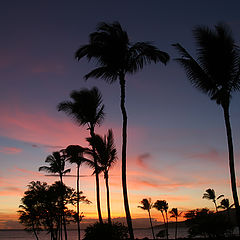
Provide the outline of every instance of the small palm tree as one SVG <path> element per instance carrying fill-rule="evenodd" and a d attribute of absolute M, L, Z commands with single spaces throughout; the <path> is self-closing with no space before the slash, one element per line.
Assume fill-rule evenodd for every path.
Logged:
<path fill-rule="evenodd" d="M 95 135 L 95 126 L 101 124 L 104 118 L 104 106 L 102 103 L 102 97 L 100 92 L 95 86 L 91 90 L 85 89 L 78 91 L 73 91 L 70 95 L 73 101 L 69 101 L 61 102 L 58 106 L 58 110 L 63 111 L 74 119 L 78 125 L 82 126 L 87 125 L 90 132 L 90 136 L 94 139 Z M 94 162 L 96 169 L 96 194 L 98 215 L 100 223 L 103 223 L 101 212 L 100 200 L 99 175 L 98 171 L 96 154 L 94 140 L 92 145 L 94 157 Z"/>
<path fill-rule="evenodd" d="M 115 147 L 113 133 L 111 129 L 109 129 L 107 135 L 104 135 L 104 138 L 99 135 L 95 135 L 95 143 L 97 159 L 98 164 L 99 168 L 99 173 L 103 171 L 106 186 L 107 198 L 108 219 L 108 223 L 111 224 L 111 219 L 110 204 L 109 183 L 109 171 L 112 166 L 116 163 L 117 157 L 117 151 Z M 87 138 L 87 140 L 90 144 L 91 146 L 93 143 L 93 139 L 91 138 Z M 92 152 L 89 153 L 92 155 Z M 94 174 L 96 171 L 95 169 Z"/>
<path fill-rule="evenodd" d="M 151 198 L 147 199 L 143 199 L 140 203 L 143 205 L 139 206 L 138 207 L 144 210 L 147 210 L 148 212 L 150 223 L 152 231 L 153 238 L 155 239 L 155 238 L 152 222 L 151 215 L 150 211 L 153 206 L 153 203 L 151 202 Z"/>
<path fill-rule="evenodd" d="M 66 155 L 66 160 L 70 162 L 72 164 L 76 164 L 77 166 L 77 182 L 76 187 L 77 185 L 77 213 L 76 217 L 78 229 L 78 240 L 80 240 L 80 200 L 80 167 L 84 162 L 88 161 L 87 159 L 83 157 L 84 151 L 85 153 L 85 148 L 82 147 L 78 145 L 69 145 L 64 151 Z"/>
<path fill-rule="evenodd" d="M 232 193 L 236 210 L 237 224 L 240 232 L 240 209 L 237 191 L 234 157 L 233 143 L 229 112 L 232 95 L 235 91 L 239 91 L 240 87 L 240 54 L 239 49 L 236 45 L 229 27 L 223 24 L 216 25 L 214 31 L 205 26 L 198 26 L 193 30 L 193 34 L 196 40 L 198 48 L 197 51 L 197 61 L 179 44 L 174 44 L 175 48 L 180 52 L 181 58 L 176 59 L 183 67 L 185 69 L 187 76 L 192 84 L 201 91 L 205 93 L 213 100 L 222 107 L 224 115 L 228 146 L 229 160 L 229 166 L 230 172 Z"/>
<path fill-rule="evenodd" d="M 39 167 L 39 171 L 44 171 L 50 173 L 58 174 L 60 178 L 61 190 L 61 199 L 62 219 L 64 228 L 65 240 L 67 240 L 67 233 L 65 216 L 64 209 L 64 205 L 63 200 L 64 202 L 63 189 L 63 176 L 71 171 L 71 169 L 66 169 L 65 171 L 65 156 L 60 153 L 62 152 L 53 152 L 51 156 L 50 154 L 46 159 L 45 162 L 49 164 L 49 166 L 43 166 Z M 61 227 L 60 230 L 61 232 Z"/>
<path fill-rule="evenodd" d="M 168 209 L 168 203 L 164 200 L 158 200 L 154 203 L 153 207 L 157 209 L 157 210 L 161 212 L 163 219 L 165 227 L 167 239 L 168 239 L 168 217 L 167 213 Z M 164 215 L 165 212 L 165 217 Z"/>
<path fill-rule="evenodd" d="M 182 212 L 179 213 L 177 208 L 172 208 L 172 209 L 169 213 L 172 215 L 169 217 L 173 218 L 174 217 L 176 221 L 175 230 L 175 239 L 177 239 L 177 229 L 178 217 L 181 216 Z"/>
<path fill-rule="evenodd" d="M 223 195 L 219 195 L 217 198 L 214 190 L 215 189 L 210 189 L 210 188 L 205 191 L 207 192 L 203 194 L 203 199 L 207 199 L 213 201 L 214 204 L 216 209 L 216 212 L 218 212 L 218 209 L 216 201 L 217 200 L 225 196 Z"/>
<path fill-rule="evenodd" d="M 128 200 L 126 174 L 126 160 L 127 138 L 127 114 L 125 106 L 125 90 L 126 80 L 125 76 L 128 74 L 133 74 L 142 69 L 146 64 L 161 62 L 165 64 L 169 61 L 169 55 L 147 42 L 138 42 L 134 44 L 130 43 L 127 32 L 123 30 L 119 22 L 116 22 L 109 24 L 103 22 L 98 25 L 97 31 L 90 34 L 89 44 L 81 46 L 77 51 L 75 55 L 76 59 L 79 60 L 86 56 L 90 60 L 95 59 L 98 67 L 85 75 L 86 80 L 91 77 L 101 78 L 107 82 L 112 83 L 119 80 L 121 91 L 121 103 L 120 105 L 123 119 L 122 136 L 122 182 L 124 202 L 127 223 L 131 240 L 134 240 L 134 236 L 131 217 Z"/>
<path fill-rule="evenodd" d="M 234 205 L 235 204 L 231 204 L 230 206 L 229 199 L 222 199 L 222 201 L 221 201 L 219 206 L 217 207 L 225 210 L 227 210 L 228 218 L 230 222 L 230 210 Z"/>

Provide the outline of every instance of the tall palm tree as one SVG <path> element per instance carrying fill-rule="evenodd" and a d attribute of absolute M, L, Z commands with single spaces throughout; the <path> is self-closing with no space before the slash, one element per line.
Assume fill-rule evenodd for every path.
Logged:
<path fill-rule="evenodd" d="M 58 174 L 60 178 L 61 190 L 61 197 L 62 219 L 64 228 L 65 240 L 67 240 L 67 233 L 65 216 L 64 209 L 64 205 L 63 200 L 64 202 L 63 189 L 63 176 L 71 171 L 71 169 L 66 169 L 65 171 L 65 157 L 59 152 L 53 152 L 51 156 L 50 154 L 46 159 L 45 162 L 49 164 L 49 166 L 43 166 L 39 167 L 39 171 L 44 171 L 50 173 Z M 62 224 L 60 221 L 60 225 Z M 61 232 L 61 227 L 60 230 Z"/>
<path fill-rule="evenodd" d="M 157 209 L 157 210 L 161 212 L 163 219 L 165 227 L 166 235 L 168 240 L 168 215 L 167 217 L 168 203 L 164 200 L 158 200 L 154 203 L 153 207 Z M 164 215 L 165 212 L 165 217 Z"/>
<path fill-rule="evenodd" d="M 177 239 L 177 229 L 178 217 L 181 216 L 182 212 L 179 213 L 177 208 L 172 208 L 172 209 L 169 213 L 172 215 L 169 217 L 174 217 L 176 221 L 175 230 L 175 239 Z"/>
<path fill-rule="evenodd" d="M 217 197 L 216 196 L 214 189 L 210 189 L 210 188 L 206 190 L 206 193 L 204 193 L 202 198 L 205 199 L 211 200 L 214 204 L 216 209 L 216 212 L 218 212 L 218 209 L 216 201 L 217 200 L 225 196 L 222 194 Z"/>
<path fill-rule="evenodd" d="M 154 231 L 153 228 L 151 216 L 151 211 L 150 213 L 152 206 L 153 208 L 153 203 L 151 202 L 151 198 L 147 199 L 145 198 L 144 200 L 143 198 L 141 202 L 139 202 L 143 205 L 139 206 L 138 207 L 144 210 L 147 210 L 148 211 L 149 219 L 152 231 L 153 239 L 155 239 Z"/>
<path fill-rule="evenodd" d="M 112 83 L 119 80 L 121 92 L 121 101 L 120 105 L 122 113 L 123 122 L 122 133 L 122 182 L 124 203 L 128 227 L 131 240 L 134 239 L 131 216 L 129 207 L 127 190 L 126 169 L 126 159 L 127 137 L 127 114 L 125 106 L 125 96 L 126 74 L 133 74 L 142 69 L 147 64 L 161 62 L 165 64 L 169 61 L 169 55 L 147 42 L 130 43 L 127 32 L 123 30 L 119 22 L 113 22 L 111 25 L 103 22 L 98 25 L 96 31 L 90 34 L 89 44 L 81 46 L 76 52 L 75 56 L 78 61 L 86 56 L 88 60 L 96 59 L 97 64 L 97 68 L 85 75 L 86 80 L 91 77 L 104 79 L 107 83 Z"/>
<path fill-rule="evenodd" d="M 72 164 L 76 164 L 77 166 L 77 205 L 77 217 L 78 235 L 78 240 L 80 240 L 80 189 L 80 168 L 81 164 L 89 160 L 83 157 L 83 153 L 85 152 L 85 148 L 82 147 L 78 145 L 70 145 L 64 150 L 66 154 L 66 160 L 67 160 Z"/>
<path fill-rule="evenodd" d="M 104 118 L 104 106 L 102 103 L 102 97 L 100 92 L 95 86 L 91 90 L 85 89 L 78 91 L 73 91 L 70 95 L 72 101 L 67 101 L 61 102 L 58 106 L 58 111 L 63 111 L 74 119 L 78 125 L 82 126 L 87 125 L 90 132 L 90 136 L 94 139 L 95 137 L 95 126 L 101 124 Z M 93 140 L 93 145 L 92 145 L 94 157 L 94 161 L 96 172 L 95 176 L 96 178 L 96 192 L 97 206 L 99 221 L 100 223 L 104 223 L 103 222 L 101 213 L 100 198 L 99 177 L 95 147 L 95 144 Z"/>
<path fill-rule="evenodd" d="M 177 60 L 183 67 L 186 71 L 187 76 L 193 85 L 200 90 L 205 93 L 213 100 L 222 107 L 224 115 L 227 138 L 228 146 L 230 172 L 232 193 L 236 210 L 236 214 L 239 231 L 240 234 L 240 210 L 236 184 L 233 143 L 229 112 L 230 103 L 233 92 L 240 90 L 240 53 L 238 48 L 236 45 L 229 27 L 223 24 L 216 25 L 214 31 L 205 26 L 198 26 L 192 31 L 197 44 L 197 61 L 179 44 L 174 44 L 175 48 L 178 50 L 182 57 L 177 59 Z"/>
<path fill-rule="evenodd" d="M 104 138 L 99 135 L 95 135 L 95 142 L 96 152 L 99 169 L 100 172 L 103 172 L 106 186 L 107 198 L 108 219 L 108 223 L 112 224 L 111 223 L 110 201 L 109 186 L 109 171 L 112 166 L 116 163 L 117 157 L 117 151 L 115 147 L 113 133 L 111 129 L 109 129 L 107 135 L 104 135 Z M 87 140 L 91 145 L 93 144 L 92 139 L 93 138 L 87 138 Z"/>

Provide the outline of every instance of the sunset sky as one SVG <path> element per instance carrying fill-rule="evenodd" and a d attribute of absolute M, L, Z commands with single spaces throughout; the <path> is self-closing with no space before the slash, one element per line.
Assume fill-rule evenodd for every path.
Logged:
<path fill-rule="evenodd" d="M 97 24 L 102 21 L 110 23 L 117 20 L 128 33 L 131 42 L 142 41 L 150 41 L 161 50 L 169 53 L 171 60 L 167 66 L 160 64 L 146 66 L 143 71 L 131 76 L 127 76 L 126 95 L 126 105 L 129 119 L 128 130 L 127 175 L 129 196 L 132 218 L 147 218 L 147 213 L 136 207 L 143 198 L 151 197 L 153 201 L 164 199 L 169 203 L 169 208 L 177 207 L 181 211 L 204 207 L 212 208 L 214 204 L 201 198 L 206 188 L 214 188 L 217 194 L 223 194 L 233 202 L 230 189 L 226 135 L 222 109 L 206 96 L 191 86 L 183 70 L 173 59 L 179 56 L 171 44 L 179 42 L 194 56 L 195 48 L 192 30 L 195 25 L 206 25 L 211 27 L 220 22 L 225 22 L 231 27 L 236 43 L 240 46 L 240 2 L 235 0 L 169 1 L 124 0 L 120 1 L 103 0 L 73 1 L 43 1 L 11 0 L 0 2 L 0 80 L 1 84 L 0 105 L 1 112 L 0 123 L 0 229 L 20 227 L 16 224 L 18 207 L 29 182 L 38 180 L 52 183 L 59 179 L 54 177 L 46 177 L 43 172 L 37 172 L 40 166 L 45 165 L 44 160 L 50 154 L 72 144 L 78 144 L 87 148 L 85 138 L 89 136 L 86 127 L 79 127 L 67 116 L 62 112 L 58 112 L 56 107 L 61 101 L 68 100 L 71 91 L 97 86 L 102 93 L 106 111 L 106 117 L 101 127 L 96 128 L 97 134 L 105 134 L 109 128 L 113 129 L 119 160 L 110 173 L 111 208 L 113 217 L 124 217 L 124 211 L 121 184 L 121 135 L 120 88 L 118 82 L 110 85 L 99 79 L 90 79 L 86 82 L 82 77 L 96 66 L 85 59 L 78 62 L 74 59 L 74 52 L 82 45 L 88 43 L 88 35 L 95 30 Z M 240 171 L 240 93 L 233 96 L 230 110 L 235 150 L 236 172 L 239 187 Z M 84 165 L 81 169 L 81 189 L 93 204 L 81 206 L 86 218 L 97 218 L 96 210 L 94 177 L 90 176 L 93 171 Z M 101 190 L 103 215 L 107 218 L 104 182 L 101 175 Z M 65 177 L 65 183 L 75 188 L 75 178 Z M 161 221 L 159 212 L 153 209 L 152 216 L 157 221 Z M 72 165 L 72 175 L 76 168 Z"/>

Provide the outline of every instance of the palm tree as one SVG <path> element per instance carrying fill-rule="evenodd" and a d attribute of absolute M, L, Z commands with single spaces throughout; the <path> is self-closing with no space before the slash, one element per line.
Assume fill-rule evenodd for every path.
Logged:
<path fill-rule="evenodd" d="M 202 198 L 205 199 L 212 200 L 215 206 L 216 210 L 217 213 L 218 211 L 218 209 L 216 201 L 217 200 L 225 196 L 223 194 L 218 196 L 217 198 L 214 190 L 215 189 L 210 189 L 210 188 L 206 190 L 206 193 L 204 193 Z"/>
<path fill-rule="evenodd" d="M 95 135 L 95 143 L 97 159 L 99 168 L 99 172 L 103 172 L 106 186 L 107 198 L 108 219 L 108 223 L 111 224 L 110 202 L 109 185 L 109 172 L 110 168 L 114 165 L 117 159 L 117 151 L 115 147 L 113 135 L 113 133 L 111 129 L 109 129 L 107 135 L 104 135 L 104 138 L 99 135 Z M 87 141 L 92 145 L 93 143 L 92 138 L 87 138 Z"/>
<path fill-rule="evenodd" d="M 229 199 L 222 199 L 222 201 L 221 201 L 219 206 L 217 207 L 225 210 L 227 210 L 227 212 L 229 220 L 230 222 L 230 210 L 234 205 L 235 204 L 231 204 L 230 206 Z"/>
<path fill-rule="evenodd" d="M 175 239 L 177 239 L 177 229 L 178 217 L 181 216 L 182 212 L 179 213 L 177 208 L 172 208 L 172 210 L 168 213 L 173 214 L 169 217 L 174 217 L 176 219 L 175 232 Z"/>
<path fill-rule="evenodd" d="M 62 187 L 62 192 L 61 196 L 62 200 L 62 207 L 61 205 L 62 211 L 62 219 L 64 228 L 65 240 L 67 240 L 67 233 L 65 215 L 64 210 L 64 206 L 63 199 L 64 201 L 63 192 L 63 176 L 71 171 L 71 169 L 66 169 L 65 171 L 65 158 L 63 154 L 62 156 L 60 152 L 53 152 L 52 155 L 50 155 L 46 158 L 45 162 L 49 164 L 49 166 L 45 166 L 39 167 L 39 171 L 44 171 L 50 173 L 58 174 L 60 178 L 60 182 Z M 60 230 L 61 232 L 61 227 Z M 61 222 L 60 224 L 62 224 Z"/>
<path fill-rule="evenodd" d="M 153 206 L 153 202 L 152 204 L 151 199 L 152 198 L 146 199 L 147 198 L 141 200 L 143 201 L 139 202 L 143 205 L 141 206 L 137 206 L 140 208 L 144 210 L 147 210 L 148 212 L 150 223 L 152 231 L 153 238 L 155 239 L 155 238 L 152 222 L 151 215 L 150 211 Z"/>
<path fill-rule="evenodd" d="M 127 137 L 127 114 L 125 106 L 125 96 L 126 74 L 133 74 L 142 69 L 147 64 L 161 62 L 165 64 L 168 62 L 169 58 L 168 54 L 159 50 L 159 49 L 147 42 L 138 42 L 134 44 L 130 43 L 127 32 L 123 30 L 119 22 L 113 22 L 111 25 L 103 22 L 98 25 L 96 31 L 90 34 L 89 44 L 81 46 L 76 52 L 75 56 L 78 61 L 82 58 L 86 56 L 88 60 L 95 59 L 97 63 L 97 68 L 85 75 L 85 79 L 92 77 L 105 79 L 104 80 L 109 83 L 113 83 L 119 79 L 121 91 L 121 101 L 120 105 L 123 119 L 122 136 L 122 182 L 124 203 L 128 227 L 131 240 L 134 239 L 131 217 L 128 200 L 126 173 L 126 159 Z"/>
<path fill-rule="evenodd" d="M 87 161 L 89 161 L 83 157 L 83 153 L 85 152 L 85 148 L 82 147 L 78 145 L 70 145 L 64 150 L 66 154 L 66 160 L 68 160 L 71 164 L 75 163 L 77 166 L 77 205 L 77 213 L 76 217 L 77 217 L 78 235 L 78 240 L 80 240 L 80 189 L 79 191 L 80 185 L 80 168 L 81 164 Z"/>
<path fill-rule="evenodd" d="M 161 212 L 163 219 L 165 227 L 167 239 L 168 239 L 168 215 L 167 217 L 168 203 L 164 200 L 158 200 L 154 203 L 153 207 L 157 209 L 157 210 Z M 164 215 L 165 212 L 165 217 Z"/>
<path fill-rule="evenodd" d="M 78 125 L 82 126 L 87 125 L 90 132 L 90 136 L 94 139 L 95 137 L 95 126 L 101 124 L 104 118 L 104 106 L 102 103 L 102 98 L 101 94 L 97 88 L 93 87 L 91 90 L 85 89 L 78 91 L 73 91 L 70 95 L 73 101 L 69 101 L 61 102 L 58 106 L 58 111 L 63 111 L 74 119 Z M 96 192 L 97 206 L 99 221 L 101 223 L 103 223 L 101 212 L 100 201 L 99 175 L 98 171 L 96 153 L 94 140 L 92 146 L 94 157 L 94 161 L 96 172 L 95 177 L 96 175 Z"/>
<path fill-rule="evenodd" d="M 234 163 L 234 155 L 232 135 L 229 112 L 230 103 L 233 92 L 240 90 L 240 53 L 238 48 L 236 45 L 229 27 L 223 24 L 219 24 L 215 26 L 215 31 L 205 26 L 198 26 L 193 30 L 193 34 L 196 40 L 198 48 L 197 51 L 197 61 L 179 44 L 174 44 L 175 47 L 183 57 L 176 59 L 183 67 L 186 71 L 187 76 L 193 85 L 200 90 L 208 95 L 213 100 L 222 107 L 224 115 L 227 138 L 228 146 L 231 183 L 232 193 L 236 210 L 237 221 L 240 234 L 240 210 L 236 184 L 235 168 Z"/>

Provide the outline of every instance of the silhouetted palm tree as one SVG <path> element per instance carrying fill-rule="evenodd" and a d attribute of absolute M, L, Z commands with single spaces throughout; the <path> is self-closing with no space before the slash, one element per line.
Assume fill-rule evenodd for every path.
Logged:
<path fill-rule="evenodd" d="M 109 184 L 109 172 L 110 168 L 114 165 L 117 159 L 117 151 L 115 147 L 113 135 L 113 133 L 111 129 L 109 129 L 107 135 L 104 135 L 104 138 L 99 135 L 95 135 L 95 142 L 96 152 L 99 169 L 100 172 L 103 172 L 106 186 L 107 195 L 107 199 L 108 219 L 108 223 L 112 224 L 111 223 L 110 203 Z M 87 140 L 91 145 L 93 144 L 92 139 L 93 138 L 88 138 Z"/>
<path fill-rule="evenodd" d="M 168 239 L 168 215 L 167 217 L 168 203 L 164 200 L 158 200 L 154 203 L 153 207 L 157 209 L 157 210 L 161 212 L 163 219 L 165 227 L 167 239 Z M 165 217 L 164 215 L 165 212 Z"/>
<path fill-rule="evenodd" d="M 152 222 L 151 215 L 150 211 L 153 206 L 153 203 L 151 202 L 151 198 L 147 199 L 143 199 L 140 203 L 143 205 L 141 206 L 137 206 L 140 208 L 144 210 L 147 210 L 148 211 L 150 223 L 152 231 L 153 238 L 155 239 L 155 238 Z"/>
<path fill-rule="evenodd" d="M 49 163 L 49 166 L 45 166 L 39 167 L 39 171 L 44 171 L 50 173 L 58 174 L 60 178 L 60 182 L 62 187 L 63 185 L 63 175 L 70 172 L 72 170 L 70 169 L 66 169 L 65 171 L 65 158 L 63 154 L 62 156 L 60 152 L 53 152 L 52 155 L 49 155 L 44 162 Z M 62 218 L 64 229 L 65 236 L 65 240 L 67 240 L 67 233 L 65 215 L 64 211 L 63 196 L 63 191 L 61 195 L 62 199 Z"/>
<path fill-rule="evenodd" d="M 91 90 L 85 89 L 78 91 L 73 91 L 70 95 L 73 101 L 69 101 L 61 102 L 58 106 L 58 110 L 63 111 L 70 116 L 75 120 L 77 124 L 82 125 L 87 125 L 90 132 L 90 136 L 94 139 L 95 135 L 95 126 L 100 125 L 104 118 L 104 106 L 102 103 L 102 98 L 101 94 L 97 88 L 93 87 Z M 99 176 L 97 165 L 97 161 L 95 151 L 95 145 L 93 140 L 93 145 L 92 145 L 94 157 L 94 161 L 96 169 L 96 190 L 97 206 L 99 221 L 101 223 L 103 223 L 101 212 L 100 201 Z"/>
<path fill-rule="evenodd" d="M 79 60 L 86 56 L 88 60 L 95 59 L 97 60 L 97 68 L 93 70 L 84 77 L 87 79 L 91 77 L 101 78 L 110 83 L 117 81 L 119 79 L 121 91 L 121 103 L 120 105 L 123 119 L 122 136 L 122 180 L 124 203 L 127 222 L 129 230 L 130 238 L 134 239 L 131 217 L 128 200 L 126 176 L 126 158 L 127 136 L 127 114 L 125 106 L 125 96 L 126 74 L 133 74 L 142 69 L 147 64 L 161 62 L 166 64 L 169 59 L 169 55 L 147 42 L 138 42 L 134 44 L 130 43 L 127 32 L 123 30 L 119 22 L 116 22 L 109 24 L 103 22 L 98 25 L 97 31 L 90 34 L 89 44 L 81 46 L 76 52 L 75 57 Z"/>
<path fill-rule="evenodd" d="M 177 208 L 172 208 L 172 209 L 169 213 L 172 215 L 169 217 L 174 217 L 176 221 L 175 230 L 175 239 L 177 239 L 177 229 L 178 217 L 181 216 L 182 212 L 179 213 Z"/>
<path fill-rule="evenodd" d="M 80 185 L 80 168 L 81 164 L 87 161 L 87 159 L 83 157 L 83 153 L 85 152 L 85 148 L 82 147 L 78 145 L 70 145 L 65 149 L 66 157 L 67 157 L 66 160 L 68 160 L 71 164 L 75 163 L 77 166 L 77 205 L 77 213 L 76 217 L 77 217 L 78 235 L 78 240 L 80 240 L 80 189 L 79 191 Z"/>
<path fill-rule="evenodd" d="M 236 213 L 239 230 L 240 233 L 240 210 L 236 184 L 234 161 L 234 156 L 232 134 L 229 113 L 229 109 L 232 93 L 240 89 L 240 55 L 238 47 L 236 46 L 230 29 L 225 24 L 219 24 L 215 26 L 215 31 L 212 30 L 204 26 L 198 26 L 193 30 L 193 34 L 196 40 L 198 48 L 197 51 L 197 61 L 179 44 L 173 44 L 182 56 L 176 60 L 183 66 L 186 71 L 187 76 L 193 85 L 200 90 L 208 95 L 213 100 L 223 108 L 228 143 L 229 161 L 232 193 L 236 209 Z"/>
<path fill-rule="evenodd" d="M 225 210 L 227 210 L 228 217 L 229 221 L 231 220 L 230 217 L 230 210 L 234 205 L 235 204 L 231 204 L 230 206 L 229 199 L 222 199 L 222 201 L 221 201 L 219 206 L 217 207 Z"/>
<path fill-rule="evenodd" d="M 216 201 L 217 200 L 225 196 L 223 194 L 218 196 L 217 198 L 214 190 L 215 189 L 210 189 L 210 188 L 205 191 L 207 192 L 203 194 L 203 199 L 205 199 L 212 200 L 215 206 L 217 213 L 218 211 L 218 209 Z"/>

